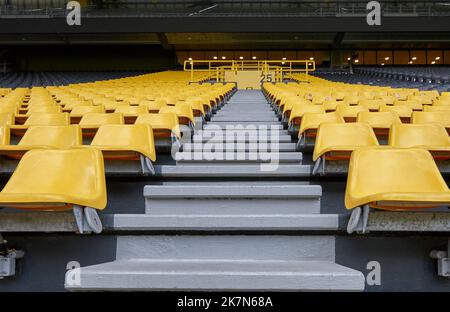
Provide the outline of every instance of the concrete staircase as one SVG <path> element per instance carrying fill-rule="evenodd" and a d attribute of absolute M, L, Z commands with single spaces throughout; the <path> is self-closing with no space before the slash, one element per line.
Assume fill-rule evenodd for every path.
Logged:
<path fill-rule="evenodd" d="M 359 272 L 335 263 L 335 238 L 329 232 L 338 229 L 338 215 L 320 213 L 321 187 L 300 181 L 299 177 L 310 175 L 310 166 L 302 165 L 302 154 L 295 151 L 295 145 L 282 127 L 260 91 L 238 91 L 230 100 L 193 138 L 192 142 L 184 144 L 182 151 L 176 155 L 177 164 L 161 166 L 162 181 L 150 183 L 144 188 L 145 214 L 117 214 L 104 216 L 103 221 L 107 230 L 117 233 L 116 261 L 80 268 L 80 283 L 73 283 L 70 279 L 66 279 L 66 289 L 73 290 L 218 290 L 241 291 L 259 290 L 296 291 L 359 291 L 364 289 L 364 276 Z M 280 148 L 277 166 L 272 169 L 272 162 L 264 153 L 269 145 L 278 155 L 277 144 Z M 204 151 L 215 149 L 228 151 L 229 157 L 213 157 Z M 273 126 L 268 141 L 266 128 Z M 229 131 L 233 127 L 231 135 L 222 134 Z M 215 143 L 229 147 L 222 149 Z"/>

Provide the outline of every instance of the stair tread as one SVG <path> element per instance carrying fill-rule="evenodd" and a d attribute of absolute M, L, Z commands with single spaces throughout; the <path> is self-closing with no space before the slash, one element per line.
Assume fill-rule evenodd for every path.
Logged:
<path fill-rule="evenodd" d="M 265 260 L 236 260 L 192 259 L 125 259 L 81 268 L 80 285 L 72 286 L 66 282 L 67 289 L 113 289 L 171 289 L 182 290 L 187 289 L 204 290 L 219 289 L 254 290 L 364 290 L 364 276 L 358 271 L 342 266 L 330 261 L 317 260 L 299 261 Z"/>

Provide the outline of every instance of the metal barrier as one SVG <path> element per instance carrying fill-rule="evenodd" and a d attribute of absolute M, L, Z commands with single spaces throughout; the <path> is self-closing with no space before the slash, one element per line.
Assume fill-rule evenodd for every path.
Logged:
<path fill-rule="evenodd" d="M 266 82 L 282 82 L 286 74 L 287 75 L 291 75 L 295 73 L 305 73 L 306 81 L 308 81 L 308 74 L 316 69 L 314 60 L 186 60 L 183 67 L 184 71 L 188 71 L 191 73 L 190 82 L 195 82 L 195 73 L 197 72 L 208 73 L 208 80 L 214 80 L 217 82 L 225 82 L 225 74 L 228 70 L 236 73 L 239 71 L 260 71 L 262 75 L 274 74 L 276 75 Z"/>

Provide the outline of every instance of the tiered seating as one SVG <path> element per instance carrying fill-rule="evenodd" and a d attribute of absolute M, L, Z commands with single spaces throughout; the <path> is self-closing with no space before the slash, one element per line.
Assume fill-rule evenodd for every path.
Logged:
<path fill-rule="evenodd" d="M 311 76 L 309 84 L 290 83 L 286 84 L 264 84 L 264 91 L 277 112 L 283 111 L 278 107 L 290 102 L 291 120 L 295 118 L 294 112 L 310 111 L 316 110 L 320 112 L 302 114 L 293 127 L 299 127 L 297 147 L 307 153 L 313 147 L 312 161 L 316 161 L 311 174 L 348 173 L 345 206 L 353 211 L 347 228 L 348 232 L 366 232 L 370 208 L 385 210 L 407 211 L 450 206 L 450 191 L 440 172 L 447 169 L 450 156 L 449 116 L 450 98 L 448 93 L 434 90 L 422 91 L 415 89 L 398 89 L 378 86 L 358 85 L 329 81 Z M 293 80 L 304 81 L 305 77 L 293 75 Z"/>
<path fill-rule="evenodd" d="M 26 88 L 50 86 L 59 86 L 72 84 L 98 81 L 122 78 L 139 74 L 139 72 L 9 72 L 11 73 L 6 73 L 0 76 L 0 88 Z"/>
<path fill-rule="evenodd" d="M 353 73 L 344 72 L 316 72 L 315 75 L 329 80 L 355 84 L 362 84 L 376 86 L 389 86 L 399 88 L 417 88 L 421 90 L 435 90 L 441 92 L 449 91 L 450 87 L 450 81 L 449 68 L 436 66 L 428 67 L 407 66 L 383 67 L 358 67 L 353 68 Z"/>
<path fill-rule="evenodd" d="M 265 84 L 264 89 L 278 114 L 285 121 L 292 134 L 300 136 L 299 147 L 304 146 L 305 140 L 300 142 L 306 129 L 311 130 L 317 129 L 323 118 L 330 119 L 331 115 L 327 117 L 324 113 L 336 112 L 346 122 L 361 122 L 368 123 L 374 130 L 381 143 L 387 138 L 391 125 L 395 123 L 410 123 L 414 113 L 446 111 L 450 105 L 450 96 L 444 92 L 440 93 L 435 90 L 423 91 L 416 89 L 396 88 L 362 85 L 356 85 L 329 81 L 315 77 L 309 77 L 311 83 L 307 84 L 292 83 L 286 84 Z M 294 74 L 291 79 L 304 82 L 305 78 L 300 74 Z M 316 113 L 308 116 L 307 126 L 302 127 L 302 122 L 304 115 L 310 113 Z M 333 121 L 337 121 L 336 115 Z M 419 122 L 416 116 L 415 122 Z M 315 122 L 313 118 L 319 118 Z"/>
<path fill-rule="evenodd" d="M 201 122 L 216 109 L 224 103 L 234 90 L 234 84 L 208 84 L 192 85 L 188 83 L 191 74 L 183 72 L 162 72 L 134 77 L 58 87 L 34 88 L 0 89 L 0 155 L 5 161 L 20 161 L 10 180 L 0 195 L 0 206 L 12 207 L 42 211 L 58 211 L 73 208 L 79 232 L 102 232 L 101 222 L 93 208 L 102 210 L 106 206 L 105 169 L 113 163 L 120 167 L 125 162 L 137 162 L 143 175 L 156 174 L 153 164 L 157 159 L 157 148 L 159 143 L 168 143 L 178 149 L 184 125 L 191 127 L 196 123 Z"/>

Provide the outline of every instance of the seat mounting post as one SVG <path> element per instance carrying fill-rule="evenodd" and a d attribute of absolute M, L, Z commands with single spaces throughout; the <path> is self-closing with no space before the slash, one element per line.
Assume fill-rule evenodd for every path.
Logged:
<path fill-rule="evenodd" d="M 450 239 L 449 237 L 447 245 L 447 249 L 446 251 L 442 251 L 436 250 L 431 251 L 430 256 L 432 259 L 436 259 L 438 264 L 437 271 L 438 276 L 446 277 L 450 279 Z"/>
<path fill-rule="evenodd" d="M 24 254 L 23 250 L 7 249 L 7 242 L 0 233 L 0 280 L 6 277 L 13 276 L 16 274 L 16 259 L 23 258 Z"/>

